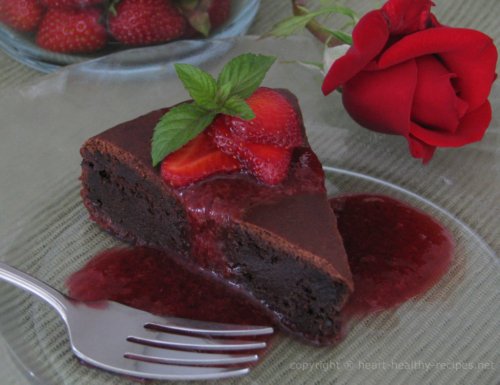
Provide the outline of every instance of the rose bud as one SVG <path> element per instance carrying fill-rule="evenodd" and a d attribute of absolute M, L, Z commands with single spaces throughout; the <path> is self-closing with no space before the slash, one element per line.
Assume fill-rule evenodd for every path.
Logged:
<path fill-rule="evenodd" d="M 432 4 L 431 0 L 389 0 L 381 9 L 370 12 L 360 19 L 353 31 L 353 44 L 346 54 L 334 62 L 325 77 L 322 89 L 325 95 L 341 87 L 344 106 L 353 119 L 366 128 L 384 133 L 402 135 L 407 139 L 412 156 L 422 159 L 424 163 L 430 160 L 437 147 L 457 147 L 481 140 L 491 120 L 491 107 L 487 99 L 496 76 L 495 71 L 498 54 L 491 38 L 478 31 L 462 28 L 454 28 L 441 25 L 430 11 Z"/>

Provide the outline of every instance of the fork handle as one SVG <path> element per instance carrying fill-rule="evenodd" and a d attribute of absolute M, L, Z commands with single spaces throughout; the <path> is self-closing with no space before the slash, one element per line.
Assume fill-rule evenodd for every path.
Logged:
<path fill-rule="evenodd" d="M 0 261 L 0 280 L 6 281 L 20 288 L 33 294 L 51 305 L 60 315 L 66 321 L 67 308 L 70 306 L 70 300 L 58 291 L 45 283 L 27 274 Z"/>

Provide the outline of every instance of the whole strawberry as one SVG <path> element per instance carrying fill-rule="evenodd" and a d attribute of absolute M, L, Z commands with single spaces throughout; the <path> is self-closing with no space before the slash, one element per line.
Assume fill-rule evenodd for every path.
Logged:
<path fill-rule="evenodd" d="M 220 26 L 227 21 L 230 15 L 231 7 L 231 0 L 212 0 L 210 5 L 208 11 L 209 16 L 212 30 Z"/>
<path fill-rule="evenodd" d="M 183 36 L 186 26 L 186 20 L 173 3 L 169 0 L 121 0 L 115 8 L 115 15 L 111 14 L 108 19 L 109 29 L 112 36 L 118 41 L 127 45 L 144 45 L 161 43 L 173 40 Z"/>
<path fill-rule="evenodd" d="M 47 7 L 52 8 L 79 8 L 86 7 L 94 5 L 99 5 L 104 3 L 104 0 L 40 0 L 41 4 Z"/>
<path fill-rule="evenodd" d="M 49 8 L 42 20 L 36 37 L 36 41 L 39 46 L 48 50 L 65 53 L 88 53 L 98 51 L 106 45 L 107 35 L 105 27 L 101 23 L 102 15 L 102 11 L 95 8 L 75 9 Z"/>
<path fill-rule="evenodd" d="M 0 21 L 9 26 L 17 30 L 27 32 L 35 30 L 41 20 L 43 9 L 37 0 L 0 0 Z"/>

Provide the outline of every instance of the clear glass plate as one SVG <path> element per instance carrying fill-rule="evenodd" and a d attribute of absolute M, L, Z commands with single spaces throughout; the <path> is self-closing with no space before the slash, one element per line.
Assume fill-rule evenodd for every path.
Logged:
<path fill-rule="evenodd" d="M 230 57 L 249 51 L 276 55 L 281 59 L 273 67 L 263 83 L 268 86 L 288 88 L 299 97 L 311 144 L 325 165 L 328 189 L 331 194 L 361 192 L 383 193 L 405 201 L 432 215 L 450 229 L 456 241 L 455 259 L 450 270 L 440 282 L 428 292 L 396 309 L 358 320 L 344 341 L 338 347 L 314 348 L 281 336 L 261 363 L 246 377 L 224 383 L 262 384 L 279 383 L 315 383 L 364 384 L 369 383 L 414 384 L 493 384 L 498 378 L 499 311 L 498 292 L 500 265 L 495 251 L 498 246 L 498 112 L 499 108 L 498 87 L 491 96 L 496 117 L 483 141 L 462 149 L 439 150 L 429 165 L 424 166 L 410 157 L 404 139 L 374 134 L 357 126 L 343 111 L 339 95 L 323 97 L 320 91 L 321 74 L 290 60 L 314 61 L 320 58 L 321 47 L 301 38 L 283 40 L 240 38 L 232 41 L 214 41 L 215 48 L 230 47 L 220 58 L 205 61 L 202 66 L 214 74 Z M 0 93 L 2 139 L 0 146 L 0 175 L 1 195 L 0 254 L 2 259 L 64 291 L 64 280 L 98 251 L 119 244 L 89 220 L 79 198 L 79 148 L 85 139 L 115 124 L 162 106 L 171 105 L 188 97 L 179 83 L 168 70 L 131 77 L 113 77 L 91 71 L 96 64 L 85 63 L 66 69 L 25 87 Z M 10 352 L 27 378 L 34 384 L 130 384 L 134 382 L 81 365 L 71 354 L 63 324 L 49 307 L 13 288 L 0 283 L 0 332 L 8 343 Z"/>
<path fill-rule="evenodd" d="M 94 54 L 64 54 L 48 51 L 35 44 L 33 33 L 22 33 L 0 23 L 0 48 L 16 60 L 30 67 L 43 72 L 52 72 L 63 66 L 97 58 L 104 55 L 120 51 L 124 53 L 119 59 L 121 64 L 120 69 L 148 71 L 168 62 L 201 56 L 217 55 L 219 53 L 210 51 L 211 45 L 206 43 L 211 39 L 221 39 L 244 35 L 252 23 L 258 11 L 260 0 L 233 0 L 230 18 L 224 25 L 215 30 L 209 39 L 191 40 L 189 44 L 181 44 L 182 49 L 174 42 L 166 44 L 139 48 L 128 48 L 116 43 L 109 43 L 105 50 Z"/>

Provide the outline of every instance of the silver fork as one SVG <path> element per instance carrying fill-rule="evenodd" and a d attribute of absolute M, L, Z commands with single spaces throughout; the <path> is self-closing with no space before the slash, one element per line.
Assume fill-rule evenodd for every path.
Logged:
<path fill-rule="evenodd" d="M 237 337 L 252 337 L 273 334 L 272 327 L 234 325 L 190 320 L 172 317 L 161 317 L 110 301 L 82 302 L 72 300 L 48 285 L 0 261 L 0 279 L 11 283 L 43 299 L 57 311 L 67 326 L 72 350 L 77 357 L 93 366 L 124 375 L 148 379 L 175 380 L 199 380 L 223 378 L 243 375 L 249 372 L 249 364 L 258 361 L 258 355 L 247 352 L 266 348 L 266 343 L 257 339 L 245 340 Z"/>

